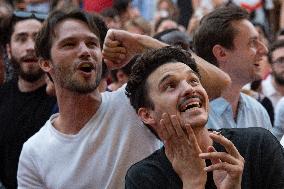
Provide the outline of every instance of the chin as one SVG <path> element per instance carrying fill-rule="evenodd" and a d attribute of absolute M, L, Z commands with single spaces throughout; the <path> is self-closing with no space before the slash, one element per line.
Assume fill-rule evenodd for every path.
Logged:
<path fill-rule="evenodd" d="M 200 116 L 196 116 L 195 118 L 192 117 L 186 120 L 185 119 L 185 123 L 190 124 L 192 128 L 203 127 L 205 127 L 206 123 L 207 123 L 208 117 L 207 115 L 202 116 L 201 114 Z"/>

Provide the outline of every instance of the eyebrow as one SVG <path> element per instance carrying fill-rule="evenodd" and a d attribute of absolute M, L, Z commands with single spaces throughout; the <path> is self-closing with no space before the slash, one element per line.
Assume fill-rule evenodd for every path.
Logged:
<path fill-rule="evenodd" d="M 27 36 L 29 34 L 26 32 L 20 32 L 22 33 L 17 33 L 14 35 L 18 37 L 21 36 Z"/>
<path fill-rule="evenodd" d="M 172 74 L 168 74 L 166 75 L 159 81 L 158 86 L 162 85 L 165 81 L 174 76 Z"/>
<path fill-rule="evenodd" d="M 18 33 L 15 33 L 15 36 L 26 36 L 30 34 L 29 32 L 22 32 Z M 33 36 L 38 34 L 38 32 L 32 32 L 31 35 L 33 35 Z"/>
<path fill-rule="evenodd" d="M 67 37 L 58 42 L 58 45 L 61 45 L 65 43 L 65 42 L 77 40 L 77 37 L 75 37 L 69 36 L 71 37 Z M 87 38 L 86 36 L 87 40 L 91 40 L 97 42 L 95 43 L 100 43 L 99 38 L 95 36 L 87 36 Z"/>
<path fill-rule="evenodd" d="M 171 74 L 167 74 L 163 77 L 162 78 L 159 82 L 158 85 L 159 86 L 164 82 L 175 75 Z M 198 77 L 196 78 L 200 78 L 196 75 L 198 74 L 192 70 L 189 70 L 185 72 L 188 74 L 194 74 L 194 75 Z"/>

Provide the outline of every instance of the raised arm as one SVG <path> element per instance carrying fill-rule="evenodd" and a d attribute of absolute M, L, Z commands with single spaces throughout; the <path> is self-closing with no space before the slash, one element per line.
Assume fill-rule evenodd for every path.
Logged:
<path fill-rule="evenodd" d="M 105 39 L 103 50 L 103 55 L 106 63 L 109 68 L 112 69 L 121 67 L 128 63 L 129 61 L 134 55 L 142 53 L 149 49 L 156 49 L 164 47 L 168 45 L 153 38 L 149 36 L 136 34 L 121 30 L 114 30 L 109 30 Z M 230 84 L 230 77 L 224 72 L 213 65 L 212 65 L 203 59 L 192 53 L 193 56 L 196 61 L 198 67 L 201 75 L 201 82 L 203 86 L 206 90 L 210 99 L 216 98 L 220 96 L 222 91 Z"/>
<path fill-rule="evenodd" d="M 201 77 L 201 81 L 202 85 L 205 89 L 209 97 L 209 101 L 210 100 L 220 97 L 223 90 L 230 85 L 231 81 L 231 80 L 228 74 L 224 72 L 220 69 L 198 56 L 194 53 L 192 53 L 193 56 L 197 64 Z"/>

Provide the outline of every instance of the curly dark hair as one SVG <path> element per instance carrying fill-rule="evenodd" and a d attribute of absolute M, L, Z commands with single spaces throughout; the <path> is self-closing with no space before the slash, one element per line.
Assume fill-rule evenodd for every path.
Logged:
<path fill-rule="evenodd" d="M 135 63 L 132 67 L 131 73 L 126 88 L 126 95 L 130 98 L 130 102 L 134 109 L 138 112 L 139 108 L 144 107 L 154 109 L 154 105 L 152 102 L 148 92 L 147 79 L 152 72 L 153 72 L 160 66 L 167 63 L 171 63 L 180 62 L 185 64 L 190 67 L 193 71 L 197 73 L 198 77 L 200 77 L 198 69 L 195 60 L 192 58 L 190 53 L 186 51 L 181 49 L 182 48 L 168 46 L 157 50 L 151 50 L 145 53 L 138 58 Z"/>

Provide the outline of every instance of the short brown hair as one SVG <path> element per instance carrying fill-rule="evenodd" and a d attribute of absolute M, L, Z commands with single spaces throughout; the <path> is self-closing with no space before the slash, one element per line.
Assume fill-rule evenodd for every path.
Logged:
<path fill-rule="evenodd" d="M 55 34 L 54 30 L 57 24 L 66 19 L 71 19 L 69 18 L 80 20 L 86 23 L 92 32 L 101 40 L 100 37 L 100 33 L 96 24 L 93 19 L 92 15 L 89 14 L 77 8 L 73 9 L 74 8 L 70 9 L 56 10 L 49 15 L 47 19 L 44 23 L 42 28 L 38 34 L 36 39 L 35 48 L 36 54 L 37 56 L 50 61 L 51 55 L 50 53 L 52 45 L 52 41 L 55 35 Z"/>
<path fill-rule="evenodd" d="M 233 22 L 245 19 L 249 19 L 249 15 L 247 11 L 235 5 L 230 5 L 230 6 L 218 8 L 213 11 L 206 16 L 201 19 L 200 25 L 194 35 L 193 40 L 193 46 L 196 53 L 199 56 L 218 67 L 219 65 L 212 51 L 213 47 L 218 44 L 228 49 L 233 49 L 234 47 L 233 41 L 235 36 L 237 32 L 235 28 L 234 28 L 232 24 Z"/>

